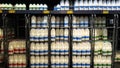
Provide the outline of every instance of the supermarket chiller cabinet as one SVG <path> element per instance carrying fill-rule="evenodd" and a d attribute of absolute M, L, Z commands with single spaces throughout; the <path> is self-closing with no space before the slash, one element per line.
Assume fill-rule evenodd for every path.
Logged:
<path fill-rule="evenodd" d="M 105 66 L 111 68 L 116 68 L 115 63 L 116 65 L 115 59 L 116 51 L 117 53 L 120 49 L 119 43 L 120 39 L 119 32 L 120 32 L 119 15 L 120 11 L 116 11 L 112 10 L 108 11 L 109 10 L 80 10 L 76 11 L 70 10 L 61 10 L 57 11 L 53 10 L 54 5 L 58 4 L 61 1 L 57 1 L 53 2 L 50 0 L 39 0 L 35 1 L 31 0 L 28 2 L 25 0 L 10 1 L 8 0 L 1 0 L 0 3 L 10 3 L 14 4 L 19 3 L 25 3 L 26 5 L 26 10 L 0 10 L 0 39 L 0 45 L 1 43 L 0 50 L 1 48 L 0 57 L 0 68 L 36 68 L 34 67 L 43 68 L 55 68 L 59 67 L 64 68 L 74 68 L 78 67 L 83 68 L 81 67 L 91 68 L 95 68 Z M 47 3 L 48 7 L 49 5 L 48 10 L 29 10 L 29 4 L 32 3 L 41 3 Z M 44 21 L 41 23 L 33 23 L 37 21 Z M 72 0 L 68 0 L 72 3 L 74 1 Z M 87 23 L 83 22 L 83 20 L 87 21 Z M 104 62 L 102 61 L 100 60 L 104 60 Z M 99 61 L 95 61 L 98 60 L 99 58 Z"/>

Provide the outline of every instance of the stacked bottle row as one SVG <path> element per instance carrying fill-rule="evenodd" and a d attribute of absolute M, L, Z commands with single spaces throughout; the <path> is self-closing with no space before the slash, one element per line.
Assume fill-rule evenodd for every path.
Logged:
<path fill-rule="evenodd" d="M 120 62 L 120 53 L 118 52 L 116 52 L 115 61 L 116 62 Z"/>
<path fill-rule="evenodd" d="M 77 29 L 73 29 L 73 39 L 72 37 L 73 41 L 78 41 L 89 40 L 90 38 L 90 33 L 89 29 L 85 29 L 75 28 Z"/>
<path fill-rule="evenodd" d="M 54 6 L 54 10 L 70 10 L 70 5 L 71 5 L 69 1 L 67 0 L 61 0 L 60 3 Z"/>
<path fill-rule="evenodd" d="M 91 46 L 90 42 L 85 42 L 75 43 L 74 41 L 73 45 L 72 54 L 75 55 L 90 55 L 91 53 Z"/>
<path fill-rule="evenodd" d="M 44 67 L 48 68 L 48 56 L 41 56 L 44 55 L 48 55 L 48 43 L 47 42 L 43 43 L 44 42 L 38 43 L 36 43 L 32 42 L 30 46 L 30 55 L 31 55 L 30 59 L 31 57 L 30 62 L 30 67 L 32 68 L 39 67 L 43 67 L 46 68 Z"/>
<path fill-rule="evenodd" d="M 94 22 L 94 24 L 95 28 L 97 29 L 94 29 L 93 33 L 94 37 L 92 37 L 96 40 L 108 40 L 108 29 L 106 28 L 96 28 L 97 27 L 108 27 L 107 24 L 107 20 L 105 16 L 101 17 L 99 16 L 95 18 L 94 19 L 95 24 Z"/>
<path fill-rule="evenodd" d="M 72 61 L 73 65 L 71 65 L 75 68 L 77 67 L 90 68 L 91 64 L 91 43 L 92 42 L 86 41 L 91 39 L 90 33 L 90 29 L 86 28 L 79 28 L 82 27 L 89 27 L 91 26 L 89 22 L 89 17 L 87 16 L 73 16 L 72 27 L 73 27 L 72 30 L 72 58 L 73 56 Z M 51 56 L 51 66 L 54 68 L 59 67 L 63 67 L 65 68 L 67 63 L 65 58 L 65 60 L 63 59 L 66 57 L 68 58 L 70 56 L 65 56 L 65 55 L 69 55 L 69 28 L 67 28 L 65 27 L 69 27 L 69 17 L 67 16 L 60 17 L 58 16 L 51 16 L 51 22 L 49 25 L 50 27 L 51 25 L 50 38 L 51 42 L 50 46 L 51 48 L 50 52 Z M 110 67 L 112 60 L 111 62 L 112 48 L 112 43 L 107 41 L 95 41 L 98 40 L 108 40 L 108 29 L 104 28 L 95 28 L 93 31 L 92 35 L 93 35 L 92 39 L 96 38 L 95 39 L 94 52 L 94 67 L 101 67 L 110 68 L 111 66 Z M 42 41 L 41 43 L 31 43 L 31 52 L 30 50 L 31 55 L 36 55 L 36 57 L 45 57 L 41 55 L 47 55 L 49 50 L 48 49 L 48 43 L 42 42 L 44 41 L 48 41 L 48 29 L 47 27 L 43 28 L 39 28 L 39 30 L 37 27 L 41 27 L 36 24 L 38 23 L 34 23 L 34 26 L 32 25 L 32 21 L 33 22 L 37 22 L 37 18 L 34 16 L 34 20 L 31 20 L 31 28 L 32 27 L 36 27 L 37 28 L 31 29 L 30 34 L 30 41 Z M 96 27 L 104 27 L 107 25 L 106 20 L 107 22 L 106 17 L 96 17 L 94 20 L 95 23 L 93 25 Z M 37 63 L 38 68 L 39 66 L 46 67 L 45 63 L 41 64 L 40 62 L 36 60 L 39 64 Z M 36 62 L 35 65 L 34 65 L 31 60 L 31 67 L 34 66 L 32 67 L 36 66 Z M 43 17 L 45 20 L 45 18 L 47 19 L 49 18 Z M 43 39 L 46 38 L 47 40 Z M 102 62 L 107 61 L 104 63 Z M 53 28 L 56 27 L 58 28 Z M 33 19 L 32 17 L 31 19 Z M 48 22 L 47 20 L 46 22 Z M 48 24 L 46 25 L 48 26 Z M 63 28 L 64 26 L 65 28 Z M 35 62 L 34 60 L 33 62 Z M 36 21 L 35 19 L 36 18 Z M 64 23 L 61 23 L 62 22 Z M 41 39 L 42 37 L 42 40 Z M 31 57 L 32 59 L 32 56 Z"/>
<path fill-rule="evenodd" d="M 90 38 L 90 29 L 87 28 L 91 26 L 89 22 L 91 22 L 89 20 L 89 16 L 81 16 L 73 15 L 72 18 L 72 67 L 75 68 L 90 68 L 91 66 L 91 43 L 89 42 Z M 82 27 L 84 28 L 81 28 Z"/>
<path fill-rule="evenodd" d="M 58 3 L 55 7 L 54 5 L 54 10 L 71 10 L 69 9 L 78 10 L 120 10 L 120 6 L 119 8 L 120 4 L 119 6 L 120 1 L 118 0 L 119 1 L 114 0 L 110 1 L 104 0 L 105 1 L 101 0 L 97 1 L 98 0 L 88 0 L 90 1 L 86 0 L 75 0 L 73 6 L 71 5 L 71 3 L 67 0 L 61 0 L 59 5 Z M 73 7 L 73 8 L 70 7 L 72 6 Z"/>
<path fill-rule="evenodd" d="M 34 29 L 34 28 L 30 30 L 30 41 L 48 41 L 48 29 L 45 28 L 41 29 L 38 28 Z"/>
<path fill-rule="evenodd" d="M 92 37 L 96 39 L 94 40 L 100 40 L 100 39 L 104 40 L 108 40 L 108 30 L 106 29 L 95 29 L 94 32 L 94 37 Z"/>
<path fill-rule="evenodd" d="M 30 68 L 48 68 L 48 56 L 47 56 L 49 51 L 48 48 L 48 40 L 49 42 L 48 37 L 48 16 L 43 15 L 45 16 L 38 16 L 38 17 L 34 15 L 31 17 L 31 24 L 30 29 L 31 27 L 30 34 L 30 41 L 32 41 L 30 44 Z M 35 8 L 34 7 L 36 6 L 31 6 L 31 10 L 35 10 L 39 8 L 40 10 L 40 8 L 39 7 Z M 41 9 L 45 9 L 43 8 L 42 8 Z M 35 5 L 34 3 L 33 5 Z"/>
<path fill-rule="evenodd" d="M 48 8 L 47 4 L 30 4 L 29 6 L 29 10 L 48 10 Z"/>
<path fill-rule="evenodd" d="M 95 56 L 94 59 L 94 68 L 111 68 L 112 64 L 112 63 L 111 59 L 112 60 L 111 56 L 105 56 L 97 55 L 99 56 Z"/>
<path fill-rule="evenodd" d="M 24 4 L 15 4 L 15 5 L 4 3 L 6 4 L 3 3 L 1 4 L 0 5 L 0 9 L 3 10 L 14 10 L 12 9 L 17 10 L 26 10 L 26 5 Z"/>
<path fill-rule="evenodd" d="M 112 53 L 112 43 L 107 41 L 96 41 L 95 43 L 94 52 L 94 56 L 95 54 L 94 59 L 94 67 L 97 68 L 98 67 L 111 68 L 112 59 L 111 61 Z"/>
<path fill-rule="evenodd" d="M 90 68 L 91 66 L 90 56 L 73 56 L 72 61 L 73 65 L 72 63 L 73 68 L 80 68 L 78 67 L 83 68 Z"/>
<path fill-rule="evenodd" d="M 11 68 L 15 68 L 18 67 L 16 68 L 26 67 L 27 63 L 26 65 L 26 54 L 25 56 L 26 50 L 26 45 L 25 40 L 12 40 L 14 41 L 10 41 L 8 45 L 8 53 L 9 61 L 8 59 L 9 63 L 9 67 Z"/>
<path fill-rule="evenodd" d="M 90 1 L 86 0 L 82 0 L 78 1 L 80 0 L 75 0 L 74 6 L 74 10 L 120 10 L 120 6 L 119 8 L 120 4 L 119 6 L 120 1 L 118 0 L 111 0 L 113 1 L 109 0 L 108 1 L 106 0 L 98 0 L 100 1 L 94 0 L 88 0 Z"/>
<path fill-rule="evenodd" d="M 48 43 L 31 43 L 30 48 L 30 54 L 33 55 L 47 55 L 48 53 Z"/>
<path fill-rule="evenodd" d="M 9 44 L 9 48 L 8 46 L 9 50 L 8 48 L 8 54 L 12 54 L 10 55 L 14 54 L 18 54 L 16 53 L 20 54 L 23 53 L 21 54 L 26 53 L 26 46 L 24 45 L 26 45 L 25 41 L 18 40 L 20 41 L 16 40 L 15 41 L 11 41 Z"/>
<path fill-rule="evenodd" d="M 51 16 L 51 27 L 69 27 L 69 16 L 61 16 L 63 17 L 57 16 Z"/>
<path fill-rule="evenodd" d="M 30 65 L 31 68 L 48 68 L 48 56 L 31 56 L 30 61 L 31 64 Z"/>
<path fill-rule="evenodd" d="M 3 60 L 4 56 L 3 58 L 4 53 L 4 49 L 3 42 L 0 42 L 0 63 L 4 62 L 3 61 Z"/>
<path fill-rule="evenodd" d="M 104 15 L 103 17 L 101 16 L 97 16 L 99 17 L 95 17 L 94 20 L 95 23 L 94 24 L 95 28 L 93 32 L 94 37 L 93 37 L 95 41 L 95 42 L 94 49 L 94 68 L 102 67 L 103 68 L 111 68 L 112 64 L 112 58 L 111 60 L 112 56 L 112 43 L 109 41 L 102 41 L 105 40 L 110 40 L 112 39 L 108 38 L 109 29 L 105 28 L 96 28 L 99 27 L 107 27 L 111 26 L 112 27 L 114 23 L 113 23 L 111 19 L 111 21 L 107 21 L 107 19 Z M 112 36 L 112 35 L 113 34 L 109 35 Z M 100 40 L 98 41 L 95 40 Z"/>
<path fill-rule="evenodd" d="M 60 67 L 64 67 L 68 68 L 68 63 L 69 65 L 68 61 L 69 63 L 68 56 L 51 56 L 51 67 L 53 68 Z M 46 56 L 31 56 L 31 62 L 30 60 L 31 64 L 31 68 L 40 67 L 48 68 L 48 57 Z"/>
<path fill-rule="evenodd" d="M 97 55 L 101 55 L 99 54 L 106 55 L 110 55 L 111 57 L 112 53 L 112 43 L 107 41 L 96 41 L 95 44 L 95 50 L 94 54 Z"/>
<path fill-rule="evenodd" d="M 69 16 L 65 16 L 67 15 L 60 17 L 62 16 L 52 16 L 51 19 L 51 24 L 50 24 L 52 28 L 51 31 L 51 42 L 52 40 L 51 45 L 51 67 L 54 68 L 68 68 L 69 66 L 69 42 L 68 43 L 69 39 Z M 64 55 L 68 55 L 68 56 L 66 56 Z M 54 28 L 55 27 L 57 28 Z M 54 56 L 55 55 L 57 56 Z"/>
<path fill-rule="evenodd" d="M 43 55 L 48 55 L 48 43 L 31 43 L 30 47 L 31 45 L 30 50 L 30 54 L 34 56 L 29 57 L 31 58 L 30 61 L 30 67 L 33 68 L 38 67 L 42 67 L 46 68 L 44 67 L 48 68 L 48 56 L 42 56 Z M 36 55 L 36 56 L 35 57 L 35 55 Z M 41 56 L 40 56 L 40 55 L 41 55 Z"/>
<path fill-rule="evenodd" d="M 38 17 L 33 15 L 31 18 L 31 27 L 48 27 L 48 16 L 38 16 Z"/>
<path fill-rule="evenodd" d="M 9 56 L 9 68 L 26 68 L 27 63 L 26 60 L 26 55 L 23 54 L 19 55 L 18 54 L 16 55 Z"/>
<path fill-rule="evenodd" d="M 60 67 L 64 68 L 68 68 L 69 63 L 69 59 L 68 56 L 51 56 L 51 67 L 54 68 L 62 68 Z"/>
<path fill-rule="evenodd" d="M 97 27 L 105 27 L 107 25 L 106 21 L 106 17 L 102 16 L 104 17 L 100 16 L 102 17 L 99 16 L 95 18 L 94 19 L 94 26 Z"/>
<path fill-rule="evenodd" d="M 60 40 L 68 40 L 69 38 L 69 29 L 57 29 L 59 28 L 55 29 L 53 29 L 55 28 L 51 29 L 51 41 Z"/>
<path fill-rule="evenodd" d="M 73 18 L 72 22 L 72 26 L 73 28 L 76 27 L 89 27 L 90 23 L 89 25 L 89 20 L 88 16 L 74 16 L 71 18 Z"/>
<path fill-rule="evenodd" d="M 68 25 L 69 21 L 69 20 L 68 16 L 60 17 L 56 16 L 52 16 L 51 19 L 51 27 L 61 27 L 59 26 L 63 27 L 61 26 L 66 27 L 68 27 L 69 23 Z M 41 16 L 35 17 L 37 16 L 32 16 L 31 19 L 31 27 L 48 27 L 48 17 L 46 16 Z"/>
<path fill-rule="evenodd" d="M 69 52 L 69 43 L 68 42 L 58 41 L 56 42 L 52 42 L 51 45 L 51 54 L 59 55 L 63 55 L 67 54 L 68 56 Z"/>
<path fill-rule="evenodd" d="M 98 0 L 88 0 L 90 1 L 86 0 L 75 0 L 73 6 L 72 3 L 70 1 L 66 0 L 61 0 L 60 3 L 59 3 L 53 7 L 53 10 L 71 10 L 69 9 L 76 10 L 120 10 L 120 4 L 119 6 L 120 1 L 118 0 L 111 0 L 113 1 L 109 0 L 110 1 L 104 0 L 105 1 L 101 0 L 97 1 Z M 24 4 L 18 4 L 14 5 L 5 3 L 6 4 L 2 3 L 4 4 L 0 4 L 0 8 L 3 10 L 9 10 L 13 9 L 18 10 L 26 10 L 26 5 Z M 29 10 L 48 10 L 48 5 L 46 4 L 41 4 L 37 3 L 39 4 L 29 4 Z"/>

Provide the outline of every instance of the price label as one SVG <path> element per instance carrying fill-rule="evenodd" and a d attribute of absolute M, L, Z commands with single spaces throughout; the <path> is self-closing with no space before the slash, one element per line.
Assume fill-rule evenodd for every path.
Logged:
<path fill-rule="evenodd" d="M 46 10 L 42 12 L 45 14 L 49 14 L 50 12 L 51 11 Z"/>
<path fill-rule="evenodd" d="M 2 9 L 1 11 L 0 9 L 0 13 L 3 13 Z"/>
<path fill-rule="evenodd" d="M 105 10 L 103 10 L 103 14 L 109 14 L 109 11 Z"/>
<path fill-rule="evenodd" d="M 73 14 L 73 12 L 74 11 L 71 10 L 67 11 L 67 14 Z"/>
<path fill-rule="evenodd" d="M 15 10 L 10 10 L 7 12 L 11 13 L 15 13 Z"/>

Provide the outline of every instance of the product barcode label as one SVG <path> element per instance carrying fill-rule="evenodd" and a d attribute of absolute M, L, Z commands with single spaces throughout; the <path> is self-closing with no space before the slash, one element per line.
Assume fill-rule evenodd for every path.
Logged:
<path fill-rule="evenodd" d="M 50 12 L 51 11 L 46 10 L 42 12 L 45 14 L 49 14 Z"/>
<path fill-rule="evenodd" d="M 0 10 L 0 14 L 1 13 L 4 11 Z"/>
<path fill-rule="evenodd" d="M 7 12 L 11 13 L 15 13 L 15 10 L 10 10 Z"/>
<path fill-rule="evenodd" d="M 67 13 L 68 14 L 73 14 L 73 11 L 72 10 L 68 10 Z"/>
<path fill-rule="evenodd" d="M 103 10 L 103 14 L 109 14 L 109 11 L 105 10 Z"/>

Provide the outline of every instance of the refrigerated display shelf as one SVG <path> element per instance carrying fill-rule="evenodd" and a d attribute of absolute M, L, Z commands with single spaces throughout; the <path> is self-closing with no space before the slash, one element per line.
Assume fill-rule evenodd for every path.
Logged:
<path fill-rule="evenodd" d="M 59 29 L 69 29 L 71 27 L 51 27 L 52 30 L 52 28 Z"/>
<path fill-rule="evenodd" d="M 71 41 L 74 42 L 94 42 L 91 40 L 82 40 L 80 41 Z"/>
<path fill-rule="evenodd" d="M 41 54 L 37 55 L 31 55 L 30 53 L 30 56 L 48 56 L 48 54 L 44 55 L 39 55 Z"/>
<path fill-rule="evenodd" d="M 56 54 L 51 54 L 51 56 L 69 56 L 69 54 L 62 54 L 64 55 Z"/>
<path fill-rule="evenodd" d="M 73 56 L 91 56 L 91 54 L 89 55 L 80 55 L 82 54 L 78 55 L 73 54 Z"/>
<path fill-rule="evenodd" d="M 54 39 L 56 40 L 51 40 L 51 42 L 54 42 L 57 41 L 55 42 L 60 41 L 62 42 L 63 41 L 68 42 L 70 40 L 58 39 Z"/>
<path fill-rule="evenodd" d="M 115 28 L 115 26 L 113 27 L 93 27 L 96 29 L 106 29 Z"/>
<path fill-rule="evenodd" d="M 47 55 L 45 55 L 49 57 L 49 60 L 48 58 L 49 61 L 49 65 L 51 61 L 50 58 L 51 60 L 51 56 L 55 56 L 57 55 L 52 55 L 50 51 L 51 51 L 51 44 L 52 40 L 50 39 L 51 35 L 50 37 L 51 30 L 50 32 L 51 28 L 55 28 L 54 27 L 50 27 L 50 23 L 49 26 L 48 30 L 49 28 L 48 32 L 49 36 L 48 34 L 48 41 L 30 41 L 29 37 L 29 33 L 31 26 L 29 25 L 28 27 L 28 24 L 30 24 L 30 19 L 28 15 L 26 19 L 27 19 L 27 20 L 26 24 L 27 22 L 26 30 L 27 28 L 26 35 L 26 40 L 27 44 L 26 42 L 27 46 L 26 44 L 27 50 L 26 49 L 27 53 L 26 55 L 28 58 L 27 57 L 28 63 L 28 68 L 29 68 L 29 62 L 30 64 L 29 60 L 30 62 L 30 56 L 32 55 L 29 54 L 30 50 L 30 43 L 33 42 L 37 43 L 40 42 L 48 42 L 48 50 L 49 50 Z M 69 61 L 71 62 L 69 62 L 71 65 L 70 64 L 68 68 L 72 67 L 72 62 L 71 58 L 75 55 L 73 54 L 72 53 L 72 43 L 74 43 L 74 42 L 72 39 L 72 20 L 70 20 L 70 24 L 69 27 L 70 25 L 69 29 L 70 27 L 69 31 L 70 37 L 69 35 L 69 40 L 67 40 L 69 43 L 69 48 L 70 46 L 69 50 L 70 50 L 68 55 L 65 56 L 69 56 Z M 92 33 L 94 33 L 92 31 L 96 28 L 91 26 L 93 26 L 93 24 L 91 24 L 90 27 L 84 27 L 87 28 L 91 28 L 90 32 L 90 36 L 92 37 Z M 90 40 L 85 41 L 87 40 L 83 41 L 74 41 L 76 42 L 89 42 L 92 43 L 90 44 L 95 43 L 91 41 L 96 41 L 94 39 L 90 38 Z M 92 62 L 94 57 L 93 52 L 94 49 L 92 49 L 93 48 L 92 44 L 91 46 L 92 51 L 91 52 L 91 58 L 90 56 L 91 62 Z M 30 11 L 22 14 L 29 14 L 27 15 L 31 14 L 35 14 L 33 13 L 28 13 L 31 12 L 32 12 L 32 10 L 28 10 L 26 11 Z M 67 13 L 67 11 L 64 13 L 62 14 L 75 14 L 73 13 Z M 36 14 L 40 14 L 44 12 L 39 13 L 39 11 L 36 11 Z M 78 28 L 85 28 L 83 27 L 75 27 Z M 113 40 L 110 40 L 114 42 L 114 38 Z M 91 63 L 91 65 L 93 65 L 95 64 Z M 79 14 L 83 14 L 81 13 L 79 12 Z M 111 27 L 114 29 L 116 28 Z M 51 13 L 52 12 L 48 13 L 51 14 Z M 50 64 L 49 68 L 51 66 Z M 106 40 L 101 40 L 104 41 Z M 62 56 L 64 55 L 59 55 Z M 59 12 L 58 14 L 60 14 Z M 72 17 L 71 15 L 70 17 Z M 93 23 L 92 21 L 91 23 Z M 36 26 L 35 28 L 37 28 Z M 60 28 L 62 28 L 61 26 Z M 60 41 L 59 39 L 58 41 Z M 63 41 L 65 41 L 64 39 Z M 57 14 L 57 11 L 56 12 Z M 86 13 L 87 15 L 87 12 Z"/>
<path fill-rule="evenodd" d="M 95 42 L 98 41 L 103 41 L 114 42 L 113 40 L 94 40 Z"/>
<path fill-rule="evenodd" d="M 48 28 L 50 27 L 29 27 L 32 29 L 43 29 Z"/>
<path fill-rule="evenodd" d="M 47 42 L 49 41 L 30 41 L 30 43 L 34 42 L 35 43 L 40 43 L 43 42 L 41 43 Z"/>
<path fill-rule="evenodd" d="M 10 54 L 7 56 L 19 55 L 23 55 L 27 53 L 15 53 L 14 54 Z"/>
<path fill-rule="evenodd" d="M 2 13 L 15 14 L 120 14 L 120 11 L 118 10 L 108 10 L 110 11 L 104 10 L 78 10 L 80 11 L 66 10 L 57 11 L 43 10 L 45 11 L 39 10 L 0 10 L 1 11 L 2 11 L 0 14 Z M 104 13 L 105 12 L 107 13 Z"/>
<path fill-rule="evenodd" d="M 72 29 L 87 29 L 88 28 L 89 29 L 93 27 L 72 27 Z"/>

